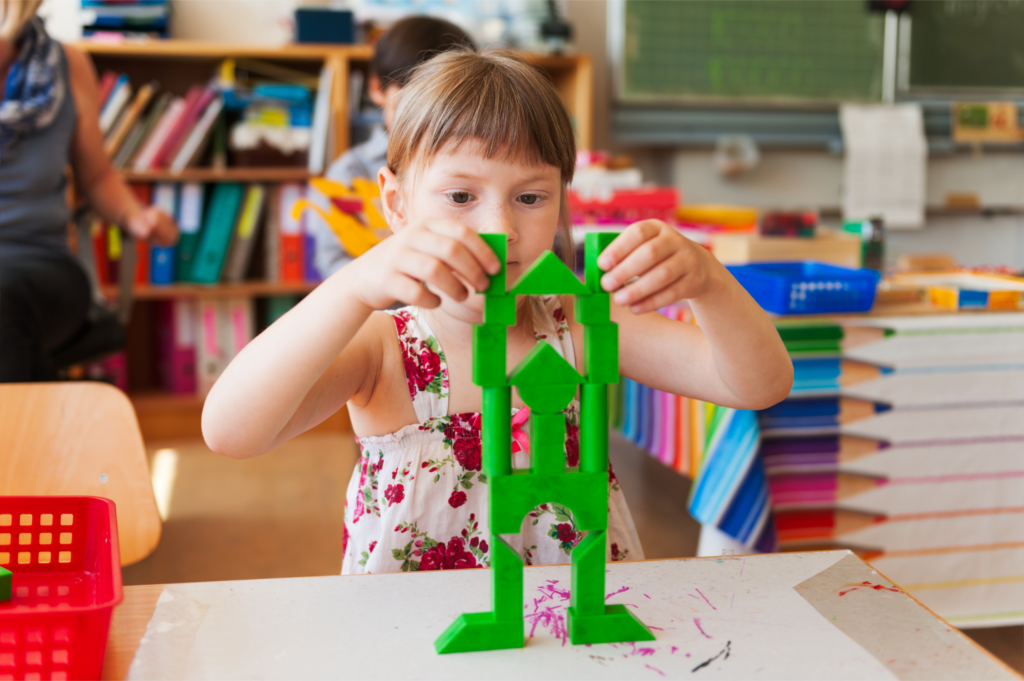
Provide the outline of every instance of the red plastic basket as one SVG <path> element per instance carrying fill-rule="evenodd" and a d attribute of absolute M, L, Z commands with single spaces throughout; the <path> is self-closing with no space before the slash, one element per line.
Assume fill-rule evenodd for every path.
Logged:
<path fill-rule="evenodd" d="M 93 497 L 0 497 L 0 564 L 13 572 L 13 599 L 0 604 L 0 681 L 37 680 L 98 679 L 101 673 L 112 610 L 123 598 L 115 507 L 111 500 Z"/>

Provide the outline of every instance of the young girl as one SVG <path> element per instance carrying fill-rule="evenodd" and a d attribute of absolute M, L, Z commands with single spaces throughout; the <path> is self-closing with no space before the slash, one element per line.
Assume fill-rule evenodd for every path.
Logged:
<path fill-rule="evenodd" d="M 471 382 L 472 326 L 482 320 L 483 291 L 500 264 L 478 232 L 507 234 L 509 285 L 562 234 L 561 244 L 570 244 L 566 192 L 576 161 L 571 121 L 549 80 L 524 62 L 508 53 L 448 52 L 422 65 L 401 93 L 388 147 L 388 166 L 379 172 L 383 209 L 394 235 L 327 280 L 238 354 L 210 393 L 203 414 L 204 437 L 213 450 L 239 459 L 263 454 L 321 422 L 346 404 L 362 451 L 346 499 L 343 574 L 489 566 L 486 477 L 481 473 L 480 415 L 482 391 Z M 619 325 L 621 374 L 651 387 L 738 408 L 761 409 L 789 395 L 793 366 L 769 318 L 708 252 L 658 220 L 631 224 L 600 256 L 603 289 L 613 293 L 612 320 Z M 516 327 L 509 327 L 507 367 L 513 367 L 538 342 L 546 342 L 582 371 L 582 327 L 574 322 L 571 297 L 522 297 Z M 545 503 L 524 518 L 521 535 L 506 538 L 528 564 L 565 563 L 581 538 L 568 508 Z M 620 488 L 610 472 L 608 557 L 614 560 L 644 557 Z M 529 467 L 528 437 L 522 432 L 526 413 L 513 408 L 513 466 Z M 578 401 L 566 410 L 566 464 L 578 463 Z M 688 298 L 700 326 L 671 321 L 655 309 Z M 399 301 L 410 307 L 380 312 Z"/>

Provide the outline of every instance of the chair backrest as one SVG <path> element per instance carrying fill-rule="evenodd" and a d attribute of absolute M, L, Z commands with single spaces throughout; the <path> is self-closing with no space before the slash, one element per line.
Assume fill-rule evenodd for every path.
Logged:
<path fill-rule="evenodd" d="M 156 548 L 161 534 L 161 523 L 152 486 L 145 450 L 135 413 L 126 395 L 110 385 L 96 382 L 72 382 L 66 383 L 0 384 L 0 495 L 87 495 L 109 498 L 116 504 L 121 561 L 124 566 L 142 560 Z"/>

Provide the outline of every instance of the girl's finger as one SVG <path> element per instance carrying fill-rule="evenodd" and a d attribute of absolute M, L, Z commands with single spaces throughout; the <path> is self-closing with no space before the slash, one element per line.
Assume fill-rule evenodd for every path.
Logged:
<path fill-rule="evenodd" d="M 493 251 L 478 233 L 456 222 L 449 220 L 441 220 L 428 223 L 426 228 L 435 233 L 445 235 L 461 243 L 472 255 L 482 269 L 491 274 L 499 273 L 502 264 Z"/>
<path fill-rule="evenodd" d="M 635 277 L 643 277 L 651 270 L 678 251 L 677 245 L 664 235 L 644 242 L 635 249 L 621 262 L 604 275 L 601 280 L 602 287 L 608 291 L 613 291 L 621 287 Z"/>
<path fill-rule="evenodd" d="M 489 280 L 481 265 L 465 245 L 457 239 L 429 231 L 420 231 L 412 239 L 409 245 L 417 251 L 431 256 L 445 263 L 449 269 L 454 270 L 468 282 L 478 291 L 484 291 L 488 286 Z"/>
<path fill-rule="evenodd" d="M 390 283 L 388 293 L 395 299 L 407 304 L 430 309 L 438 307 L 442 300 L 435 294 L 431 292 L 419 281 L 399 273 Z"/>
<path fill-rule="evenodd" d="M 465 286 L 457 280 L 449 266 L 444 262 L 435 257 L 416 251 L 410 251 L 402 258 L 400 269 L 402 273 L 420 281 L 431 284 L 457 301 L 465 300 L 469 293 Z"/>
<path fill-rule="evenodd" d="M 613 299 L 617 304 L 625 306 L 635 304 L 671 286 L 687 274 L 686 255 L 678 250 L 671 255 L 643 273 L 639 278 L 613 294 Z"/>
<path fill-rule="evenodd" d="M 608 245 L 598 258 L 598 265 L 602 270 L 610 271 L 638 247 L 645 242 L 656 237 L 661 231 L 660 225 L 655 221 L 646 220 L 632 224 L 628 227 Z"/>
<path fill-rule="evenodd" d="M 689 286 L 688 282 L 684 279 L 667 288 L 660 291 L 655 294 L 637 302 L 630 306 L 630 311 L 636 314 L 644 314 L 672 304 L 687 297 Z"/>

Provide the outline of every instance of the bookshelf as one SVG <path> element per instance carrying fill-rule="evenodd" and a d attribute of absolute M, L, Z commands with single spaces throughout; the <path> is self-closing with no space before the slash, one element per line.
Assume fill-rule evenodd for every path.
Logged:
<path fill-rule="evenodd" d="M 240 44 L 177 40 L 112 43 L 79 42 L 76 46 L 91 57 L 98 73 L 108 70 L 125 74 L 134 86 L 156 80 L 161 90 L 183 97 L 192 85 L 208 82 L 225 59 L 234 59 L 243 69 L 248 61 L 307 77 L 314 84 L 325 65 L 332 68 L 330 107 L 331 133 L 328 138 L 327 158 L 334 159 L 350 147 L 349 83 L 354 70 L 368 71 L 373 49 L 368 45 L 290 45 L 267 47 Z M 136 303 L 128 335 L 127 364 L 129 394 L 138 414 L 143 434 L 148 440 L 199 436 L 203 397 L 172 394 L 161 389 L 156 375 L 153 343 L 157 314 L 154 305 L 162 301 L 248 298 L 258 302 L 253 306 L 264 311 L 269 296 L 302 296 L 317 286 L 307 282 L 246 281 L 208 286 L 179 283 L 162 286 L 136 284 L 134 295 Z M 589 148 L 592 140 L 592 68 L 588 55 L 562 56 L 524 54 L 528 61 L 547 72 L 572 116 L 580 148 Z M 127 182 L 136 184 L 163 183 L 269 183 L 306 182 L 311 176 L 305 167 L 240 167 L 210 168 L 196 167 L 177 172 L 158 170 L 144 172 L 122 171 Z M 351 428 L 344 409 L 317 428 L 344 432 Z M 116 286 L 107 286 L 104 293 L 116 295 Z"/>

